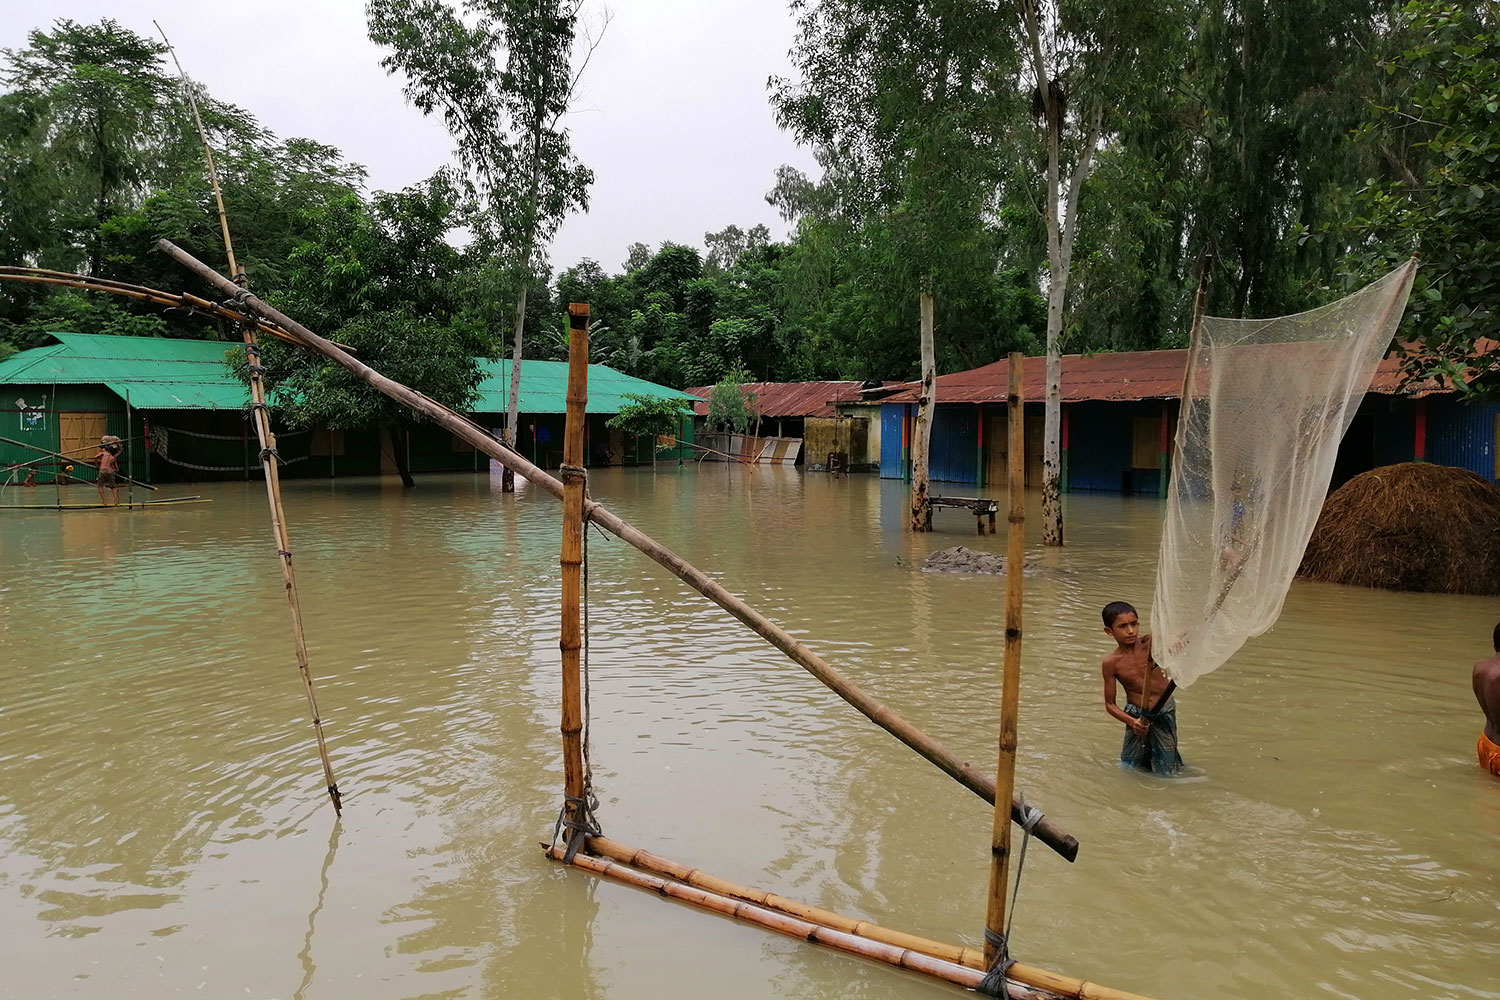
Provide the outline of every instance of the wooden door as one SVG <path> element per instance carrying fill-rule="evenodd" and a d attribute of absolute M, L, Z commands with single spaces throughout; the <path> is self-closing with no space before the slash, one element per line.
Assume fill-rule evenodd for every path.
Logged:
<path fill-rule="evenodd" d="M 1044 435 L 1045 427 L 1044 419 L 1040 414 L 1033 418 L 1028 415 L 1025 428 L 1026 447 L 1025 466 L 1025 481 L 1027 488 L 1040 488 L 1043 480 Z"/>
<path fill-rule="evenodd" d="M 1006 410 L 1002 407 L 987 407 L 984 412 L 985 474 L 986 489 L 990 491 L 988 495 L 997 495 L 1004 492 L 1008 479 L 1008 422 Z"/>
<path fill-rule="evenodd" d="M 107 433 L 107 414 L 94 412 L 63 412 L 58 414 L 59 438 L 59 451 L 75 464 L 80 461 L 91 461 L 96 453 L 101 437 Z"/>

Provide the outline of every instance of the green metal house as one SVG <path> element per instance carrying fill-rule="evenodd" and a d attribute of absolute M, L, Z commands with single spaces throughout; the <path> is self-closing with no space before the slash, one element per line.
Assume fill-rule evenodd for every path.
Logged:
<path fill-rule="evenodd" d="M 0 461 L 1 469 L 42 458 L 37 448 L 80 460 L 70 474 L 56 457 L 4 473 L 3 481 L 19 481 L 34 467 L 37 483 L 51 483 L 60 475 L 91 482 L 91 462 L 101 435 L 113 434 L 126 441 L 120 464 L 125 475 L 146 481 L 196 481 L 251 477 L 259 469 L 258 448 L 248 416 L 248 392 L 224 362 L 237 345 L 228 342 L 61 333 L 49 333 L 53 343 L 16 354 L 0 362 L 0 439 Z M 284 476 L 372 475 L 395 472 L 394 447 L 403 447 L 412 472 L 488 471 L 489 460 L 445 430 L 430 424 L 414 424 L 402 434 L 398 445 L 376 430 L 276 429 Z M 604 424 L 625 404 L 624 394 L 692 400 L 687 394 L 626 375 L 602 365 L 589 366 L 588 466 L 648 463 L 653 456 L 674 458 L 692 442 L 692 420 L 685 416 L 681 438 L 670 443 L 629 440 Z M 518 448 L 545 468 L 560 464 L 567 367 L 564 362 L 526 361 L 522 367 Z M 471 418 L 496 431 L 504 425 L 509 390 L 510 362 L 480 359 L 482 381 Z"/>

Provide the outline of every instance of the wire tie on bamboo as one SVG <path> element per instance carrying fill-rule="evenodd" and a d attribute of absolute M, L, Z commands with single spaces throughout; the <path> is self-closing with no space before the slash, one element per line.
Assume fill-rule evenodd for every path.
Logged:
<path fill-rule="evenodd" d="M 279 465 L 286 465 L 287 463 L 279 454 L 276 448 L 272 447 L 262 449 L 259 456 L 260 461 L 264 462 L 269 458 L 274 458 Z"/>

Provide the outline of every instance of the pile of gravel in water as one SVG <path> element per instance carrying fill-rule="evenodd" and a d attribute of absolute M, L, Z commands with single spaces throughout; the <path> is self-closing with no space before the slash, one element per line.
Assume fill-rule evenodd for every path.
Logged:
<path fill-rule="evenodd" d="M 922 571 L 927 572 L 1002 575 L 1006 574 L 1006 558 L 998 554 L 976 550 L 960 545 L 932 553 L 923 564 Z M 1023 575 L 1027 577 L 1035 576 L 1041 571 L 1035 562 L 1029 560 L 1024 563 Z"/>

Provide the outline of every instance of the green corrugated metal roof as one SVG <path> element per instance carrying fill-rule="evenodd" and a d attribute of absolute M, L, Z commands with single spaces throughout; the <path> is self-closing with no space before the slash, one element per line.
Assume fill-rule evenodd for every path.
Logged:
<path fill-rule="evenodd" d="M 123 398 L 128 390 L 131 407 L 142 409 L 241 409 L 248 405 L 248 392 L 224 364 L 226 353 L 237 346 L 229 342 L 81 334 L 58 332 L 50 334 L 58 343 L 21 352 L 0 362 L 0 384 L 102 384 Z M 623 374 L 604 365 L 589 365 L 588 413 L 616 413 L 625 403 L 625 393 L 690 400 L 697 397 Z M 527 361 L 522 364 L 520 411 L 528 413 L 560 413 L 565 412 L 567 371 L 566 362 Z M 472 413 L 504 413 L 508 404 L 510 361 L 479 359 L 482 380 Z"/>
<path fill-rule="evenodd" d="M 0 363 L 0 384 L 102 384 L 124 399 L 128 391 L 131 406 L 142 409 L 241 409 L 248 403 L 247 389 L 226 369 L 225 356 L 235 345 L 225 342 L 51 332 L 58 343 L 18 353 Z"/>
<path fill-rule="evenodd" d="M 590 413 L 617 413 L 628 402 L 622 398 L 626 393 L 661 398 L 679 398 L 694 402 L 696 398 L 686 393 L 630 376 L 606 366 L 589 364 L 586 411 Z M 562 413 L 566 411 L 567 362 L 528 360 L 522 363 L 519 411 L 526 413 Z M 507 360 L 481 360 L 479 365 L 482 376 L 478 398 L 473 405 L 473 412 L 504 413 L 508 407 L 511 362 Z"/>

